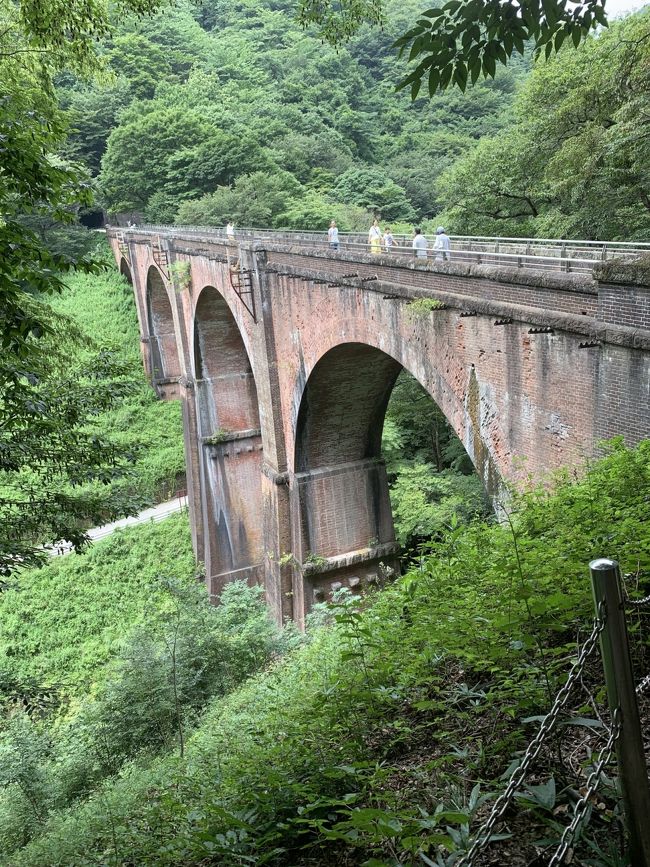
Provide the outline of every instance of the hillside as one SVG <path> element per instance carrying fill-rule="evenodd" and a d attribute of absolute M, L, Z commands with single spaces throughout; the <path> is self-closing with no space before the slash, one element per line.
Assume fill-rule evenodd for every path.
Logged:
<path fill-rule="evenodd" d="M 240 0 L 232 4 L 193 5 L 184 1 L 152 17 L 123 23 L 105 49 L 115 80 L 105 88 L 64 81 L 58 89 L 63 106 L 70 110 L 74 131 L 65 153 L 86 163 L 99 177 L 102 205 L 111 212 L 141 212 L 149 221 L 221 222 L 229 215 L 241 225 L 327 226 L 333 212 L 343 228 L 366 227 L 369 210 L 379 209 L 386 220 L 403 221 L 432 216 L 440 209 L 436 180 L 447 165 L 483 137 L 503 127 L 522 64 L 463 95 L 455 91 L 411 103 L 408 94 L 393 92 L 401 71 L 390 45 L 420 7 L 414 2 L 389 4 L 389 23 L 383 32 L 366 28 L 337 51 L 297 25 L 294 6 L 286 0 Z"/>
<path fill-rule="evenodd" d="M 128 369 L 133 388 L 120 402 L 119 406 L 94 421 L 97 432 L 108 437 L 126 451 L 134 454 L 135 460 L 130 474 L 112 484 L 128 489 L 143 504 L 160 501 L 170 497 L 173 492 L 184 487 L 184 453 L 180 407 L 178 401 L 164 402 L 159 400 L 147 381 L 139 352 L 140 341 L 133 290 L 117 272 L 111 262 L 106 270 L 98 274 L 74 274 L 67 278 L 65 292 L 50 299 L 53 310 L 70 318 L 92 342 L 90 348 L 78 343 L 76 351 L 81 355 L 94 352 L 99 348 L 112 349 Z"/>
<path fill-rule="evenodd" d="M 432 544 L 429 556 L 392 587 L 363 602 L 343 596 L 333 608 L 316 615 L 328 628 L 312 624 L 308 645 L 291 648 L 286 636 L 278 658 L 227 698 L 217 697 L 187 727 L 184 748 L 172 739 L 157 755 L 146 749 L 114 775 L 86 782 L 86 790 L 63 789 L 50 755 L 60 752 L 66 733 L 56 735 L 49 753 L 34 736 L 29 755 L 38 785 L 28 802 L 18 777 L 5 790 L 0 808 L 3 863 L 10 865 L 150 864 L 155 865 L 361 865 L 383 867 L 454 864 L 504 783 L 501 776 L 528 741 L 575 657 L 575 641 L 588 635 L 592 613 L 587 568 L 588 559 L 605 553 L 619 557 L 631 594 L 647 593 L 650 556 L 646 498 L 650 474 L 649 441 L 630 452 L 618 445 L 579 482 L 567 475 L 556 480 L 556 492 L 536 490 L 514 502 L 510 524 L 459 526 Z M 488 850 L 474 865 L 542 863 L 554 848 L 603 741 L 602 671 L 597 654 L 591 658 L 562 715 L 562 724 L 546 745 Z M 614 769 L 609 765 L 587 827 L 571 863 L 602 867 L 620 862 L 620 817 Z M 164 714 L 156 690 L 136 691 L 130 706 L 130 728 L 148 732 Z M 636 615 L 633 627 L 636 669 L 642 675 L 650 665 L 650 651 Z M 233 633 L 258 642 L 257 663 L 270 656 L 259 631 L 263 621 L 248 608 L 257 628 Z M 221 651 L 212 661 L 217 679 L 226 672 L 230 657 Z M 132 692 L 144 671 L 121 669 Z M 246 608 L 229 602 L 221 616 L 229 619 Z M 97 736 L 96 722 L 89 718 L 87 736 Z M 22 743 L 14 727 L 12 744 Z"/>
<path fill-rule="evenodd" d="M 397 57 L 391 45 L 421 11 L 417 2 L 388 3 L 385 29 L 365 27 L 337 49 L 322 44 L 313 30 L 299 28 L 291 0 L 240 0 L 233 4 L 195 5 L 184 1 L 143 20 L 124 20 L 104 49 L 114 79 L 102 87 L 64 79 L 58 93 L 73 125 L 64 154 L 82 162 L 97 176 L 102 208 L 152 222 L 222 225 L 230 218 L 240 225 L 320 229 L 336 218 L 341 229 L 367 229 L 373 213 L 400 230 L 410 231 L 415 221 L 444 222 L 452 233 L 632 240 L 646 240 L 650 227 L 649 144 L 642 125 L 650 99 L 650 11 L 641 11 L 592 36 L 577 51 L 569 44 L 548 61 L 519 58 L 492 79 L 481 80 L 464 93 L 455 88 L 411 101 L 408 91 L 394 92 L 408 65 Z"/>

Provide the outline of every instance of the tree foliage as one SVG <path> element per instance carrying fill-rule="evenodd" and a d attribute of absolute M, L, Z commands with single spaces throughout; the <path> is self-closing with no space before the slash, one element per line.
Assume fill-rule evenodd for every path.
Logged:
<path fill-rule="evenodd" d="M 439 536 L 452 524 L 467 521 L 478 515 L 487 515 L 489 510 L 483 486 L 464 447 L 440 409 L 421 385 L 404 370 L 398 378 L 388 405 L 382 439 L 382 453 L 385 460 L 390 486 L 390 494 L 396 538 L 406 553 L 411 554 L 420 546 Z"/>
<path fill-rule="evenodd" d="M 48 306 L 36 298 L 62 290 L 62 276 L 74 267 L 97 270 L 89 258 L 76 258 L 72 250 L 44 244 L 39 232 L 45 220 L 63 225 L 73 222 L 76 208 L 91 201 L 89 180 L 85 172 L 55 156 L 64 139 L 65 121 L 54 95 L 54 77 L 67 68 L 85 76 L 101 68 L 96 41 L 109 35 L 109 5 L 101 0 L 60 4 L 37 2 L 4 2 L 0 3 L 0 298 L 0 341 L 3 349 L 0 365 L 0 470 L 3 485 L 0 569 L 4 573 L 40 557 L 35 547 L 43 530 L 52 540 L 67 533 L 74 542 L 82 541 L 79 521 L 98 514 L 98 499 L 69 497 L 61 488 L 65 481 L 74 487 L 87 478 L 107 479 L 122 462 L 114 448 L 84 430 L 88 418 L 114 402 L 122 388 L 117 383 L 123 372 L 104 354 L 92 369 L 64 371 L 64 329 L 50 314 Z M 127 0 L 122 8 L 140 13 L 155 8 L 151 0 Z M 24 474 L 39 484 L 23 483 Z"/>
<path fill-rule="evenodd" d="M 212 605 L 203 586 L 197 584 L 187 518 L 184 514 L 162 524 L 125 529 L 78 558 L 66 557 L 43 569 L 23 574 L 22 587 L 0 595 L 3 621 L 6 625 L 0 644 L 0 739 L 0 852 L 23 844 L 40 831 L 49 813 L 97 792 L 103 780 L 118 773 L 127 762 L 136 758 L 145 763 L 165 749 L 184 755 L 185 741 L 210 698 L 224 695 L 295 641 L 291 629 L 283 636 L 269 619 L 259 589 L 233 582 L 224 590 L 219 607 Z"/>
<path fill-rule="evenodd" d="M 449 0 L 440 6 L 421 12 L 417 22 L 394 42 L 402 55 L 408 50 L 408 61 L 417 61 L 417 66 L 400 82 L 400 87 L 410 86 L 412 98 L 416 98 L 425 79 L 430 97 L 452 84 L 464 91 L 469 80 L 474 85 L 481 76 L 495 78 L 497 64 L 507 65 L 514 51 L 523 57 L 528 47 L 548 57 L 559 50 L 567 38 L 577 47 L 597 25 L 607 25 L 604 0 L 586 0 L 578 5 L 561 0 Z M 372 0 L 348 0 L 343 4 L 319 0 L 300 0 L 299 16 L 304 25 L 317 24 L 325 38 L 337 46 L 354 33 L 362 23 L 379 24 L 383 22 L 382 6 Z"/>
<path fill-rule="evenodd" d="M 513 124 L 493 138 L 485 138 L 440 178 L 441 197 L 447 202 L 446 217 L 460 233 L 506 234 L 629 240 L 647 238 L 650 227 L 650 143 L 647 120 L 650 115 L 650 14 L 647 10 L 621 21 L 575 50 L 564 50 L 546 63 L 538 63 L 515 101 Z"/>
<path fill-rule="evenodd" d="M 403 21 L 403 12 L 396 2 L 386 34 L 360 34 L 337 52 L 298 27 L 292 17 L 294 7 L 261 0 L 239 0 L 230 8 L 217 4 L 209 13 L 185 2 L 148 19 L 125 21 L 105 47 L 105 58 L 113 78 L 100 85 L 69 76 L 60 81 L 58 93 L 73 128 L 65 153 L 82 160 L 97 177 L 101 202 L 109 212 L 140 212 L 147 221 L 172 221 L 181 207 L 181 222 L 213 222 L 223 215 L 245 222 L 267 218 L 266 226 L 286 225 L 296 228 L 326 228 L 332 218 L 356 229 L 362 208 L 364 222 L 374 209 L 385 220 L 409 220 L 437 211 L 435 180 L 459 148 L 466 148 L 482 134 L 500 128 L 502 114 L 512 99 L 513 84 L 521 68 L 496 85 L 480 85 L 465 102 L 450 93 L 434 107 L 421 100 L 414 109 L 407 95 L 393 92 L 399 66 L 389 48 Z M 290 201 L 280 208 L 265 203 L 270 193 L 261 185 L 256 206 L 250 216 L 229 194 L 257 172 L 283 179 L 286 171 L 296 180 Z M 335 191 L 340 176 L 355 171 L 371 183 L 368 192 L 356 187 L 353 198 L 343 198 Z M 419 154 L 408 160 L 416 139 Z"/>
<path fill-rule="evenodd" d="M 630 574 L 628 593 L 647 594 L 650 545 L 647 517 L 647 490 L 650 479 L 650 441 L 630 452 L 616 442 L 605 459 L 591 466 L 581 480 L 570 473 L 511 502 L 510 523 L 477 523 L 445 532 L 407 575 L 360 605 L 349 595 L 322 613 L 331 627 L 314 631 L 308 643 L 226 696 L 216 696 L 186 743 L 182 760 L 172 735 L 170 752 L 157 760 L 128 763 L 89 797 L 79 791 L 75 804 L 49 803 L 46 822 L 27 824 L 30 842 L 21 848 L 18 820 L 25 805 L 17 774 L 0 801 L 0 836 L 8 863 L 33 867 L 127 858 L 137 863 L 166 864 L 218 863 L 228 867 L 257 860 L 279 865 L 301 863 L 307 850 L 313 863 L 452 864 L 465 852 L 490 803 L 503 790 L 509 769 L 536 731 L 538 716 L 545 713 L 576 657 L 576 635 L 582 643 L 592 627 L 593 607 L 588 578 L 588 560 L 607 552 Z M 578 789 L 592 770 L 602 746 L 602 668 L 596 659 L 583 672 L 584 691 L 574 691 L 555 737 L 537 757 L 530 782 L 547 788 L 546 805 L 533 801 L 534 789 L 514 800 L 508 822 L 518 833 L 493 839 L 490 855 L 505 865 L 539 858 L 539 839 L 558 842 Z M 574 851 L 574 860 L 603 865 L 620 860 L 620 805 L 615 768 L 599 790 L 599 815 L 584 828 Z M 34 796 L 47 798 L 63 767 L 51 761 L 52 746 L 13 732 L 9 744 L 33 768 Z M 648 645 L 643 630 L 633 630 L 632 647 L 642 672 L 648 669 Z M 134 729 L 143 724 L 156 698 L 141 703 L 133 690 Z"/>

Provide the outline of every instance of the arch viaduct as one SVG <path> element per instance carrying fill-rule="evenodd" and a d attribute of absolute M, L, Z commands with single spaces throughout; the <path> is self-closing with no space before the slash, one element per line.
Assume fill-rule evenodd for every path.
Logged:
<path fill-rule="evenodd" d="M 622 434 L 631 445 L 650 434 L 650 280 L 642 268 L 613 261 L 585 275 L 459 262 L 441 263 L 353 250 L 334 252 L 286 235 L 230 241 L 217 232 L 145 229 L 107 230 L 118 267 L 133 286 L 139 318 L 144 365 L 161 398 L 181 400 L 191 525 L 196 557 L 204 562 L 209 591 L 216 595 L 227 581 L 239 578 L 263 585 L 271 612 L 278 621 L 292 617 L 300 624 L 312 604 L 343 584 L 353 588 L 381 580 L 382 564 L 392 564 L 396 551 L 386 474 L 380 451 L 384 414 L 396 378 L 404 367 L 426 388 L 459 436 L 491 495 L 496 496 L 503 481 L 515 483 L 595 454 L 599 440 Z M 422 298 L 436 300 L 433 304 L 412 304 Z"/>

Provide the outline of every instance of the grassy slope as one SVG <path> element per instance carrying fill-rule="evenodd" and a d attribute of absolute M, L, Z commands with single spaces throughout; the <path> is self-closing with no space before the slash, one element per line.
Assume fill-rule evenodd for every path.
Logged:
<path fill-rule="evenodd" d="M 180 406 L 178 401 L 165 402 L 158 400 L 145 379 L 139 354 L 139 333 L 132 289 L 114 269 L 98 275 L 75 274 L 68 278 L 66 293 L 52 300 L 52 307 L 70 317 L 100 345 L 116 349 L 124 360 L 132 361 L 134 376 L 138 381 L 138 389 L 125 400 L 119 409 L 97 419 L 100 430 L 128 448 L 139 444 L 142 450 L 136 465 L 137 478 L 132 485 L 143 498 L 156 499 L 163 485 L 172 489 L 176 477 L 184 471 L 184 460 Z"/>
<path fill-rule="evenodd" d="M 196 568 L 191 545 L 187 515 L 178 515 L 159 523 L 120 530 L 106 540 L 96 543 L 85 553 L 57 558 L 44 568 L 22 573 L 17 587 L 0 594 L 0 671 L 9 672 L 17 682 L 31 681 L 43 686 L 60 685 L 66 695 L 83 694 L 100 675 L 104 665 L 114 654 L 116 646 L 156 603 L 161 594 L 152 587 L 158 575 L 191 580 Z"/>
<path fill-rule="evenodd" d="M 498 777 L 534 731 L 519 720 L 549 708 L 538 645 L 545 646 L 543 663 L 554 690 L 574 655 L 576 634 L 588 629 L 591 608 L 587 563 L 593 556 L 618 556 L 625 571 L 650 567 L 650 527 L 646 524 L 650 463 L 650 441 L 635 452 L 615 451 L 579 483 L 566 477 L 554 497 L 538 491 L 520 505 L 513 532 L 508 525 L 476 525 L 451 531 L 424 565 L 381 594 L 364 614 L 342 605 L 335 628 L 317 633 L 313 643 L 213 706 L 188 745 L 185 761 L 168 756 L 147 767 L 133 765 L 92 800 L 48 820 L 42 835 L 9 861 L 15 865 L 149 864 L 153 865 L 346 864 L 420 864 L 419 851 L 447 865 L 446 852 L 459 844 L 477 806 L 468 795 L 477 782 L 487 792 L 501 789 Z M 558 791 L 585 783 L 581 765 L 599 744 L 596 731 L 562 729 L 566 753 L 558 766 L 555 747 L 542 754 L 533 781 L 556 778 Z M 520 809 L 508 819 L 515 836 L 502 844 L 498 863 L 529 863 L 534 856 L 533 839 L 558 836 L 552 811 Z M 605 848 L 617 845 L 611 809 L 615 800 L 611 788 L 600 795 L 606 807 L 593 818 L 588 836 Z M 592 691 L 601 686 L 602 675 L 596 659 L 585 676 Z M 578 693 L 569 712 L 592 717 L 594 712 Z M 647 669 L 649 656 L 639 644 L 637 661 Z"/>

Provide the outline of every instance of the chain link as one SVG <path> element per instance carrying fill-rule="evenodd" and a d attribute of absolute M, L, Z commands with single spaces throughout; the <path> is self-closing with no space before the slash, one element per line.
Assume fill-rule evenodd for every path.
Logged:
<path fill-rule="evenodd" d="M 650 674 L 644 677 L 640 682 L 636 688 L 636 695 L 640 696 L 649 691 L 650 691 Z"/>
<path fill-rule="evenodd" d="M 592 631 L 580 650 L 578 657 L 570 669 L 566 682 L 557 694 L 551 709 L 541 722 L 538 732 L 528 746 L 520 763 L 511 776 L 506 788 L 495 802 L 488 818 L 479 829 L 473 843 L 465 855 L 456 863 L 455 867 L 471 867 L 474 857 L 489 844 L 492 832 L 496 824 L 507 808 L 524 779 L 530 767 L 539 754 L 546 739 L 554 728 L 560 713 L 567 703 L 573 687 L 580 677 L 587 659 L 595 649 L 599 637 L 604 628 L 606 616 L 604 602 L 600 602 Z"/>
<path fill-rule="evenodd" d="M 650 595 L 648 595 L 639 599 L 633 599 L 626 596 L 625 601 L 625 606 L 631 608 L 635 608 L 650 607 Z"/>
<path fill-rule="evenodd" d="M 581 797 L 575 805 L 572 821 L 564 830 L 558 847 L 549 862 L 548 867 L 558 867 L 562 864 L 578 833 L 587 815 L 591 800 L 599 786 L 602 772 L 605 766 L 611 761 L 616 741 L 621 731 L 620 708 L 616 708 L 612 718 L 612 724 L 606 744 L 600 754 L 599 760 L 588 777 Z"/>

